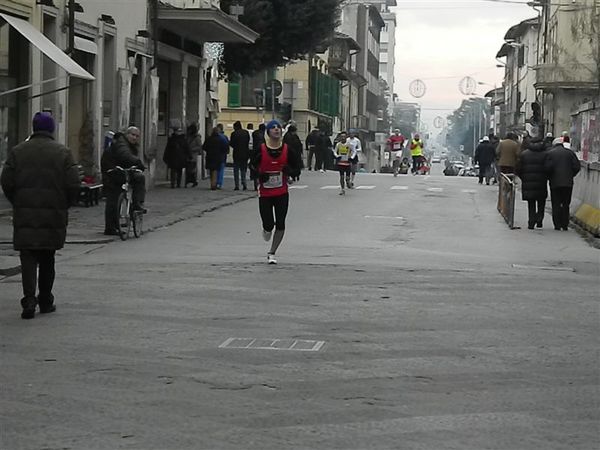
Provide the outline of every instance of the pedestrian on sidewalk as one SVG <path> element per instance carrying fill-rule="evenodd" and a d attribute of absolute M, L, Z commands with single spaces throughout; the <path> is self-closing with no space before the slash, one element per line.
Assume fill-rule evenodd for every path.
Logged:
<path fill-rule="evenodd" d="M 226 136 L 224 132 L 224 126 L 220 123 L 216 125 L 218 130 L 221 143 L 221 162 L 218 173 L 217 180 L 217 189 L 222 189 L 224 182 L 224 176 L 229 149 L 230 145 L 229 140 Z"/>
<path fill-rule="evenodd" d="M 302 143 L 297 133 L 297 127 L 294 122 L 290 122 L 288 126 L 287 131 L 283 138 L 283 142 L 287 145 L 289 150 L 295 152 L 301 164 L 301 170 L 303 167 L 303 148 Z M 293 177 L 293 181 L 299 181 L 299 173 L 297 177 Z"/>
<path fill-rule="evenodd" d="M 44 112 L 37 112 L 33 119 L 33 132 L 28 141 L 20 144 L 8 151 L 7 159 L 0 178 L 0 182 L 5 195 L 13 207 L 13 241 L 14 249 L 20 252 L 23 292 L 24 296 L 21 301 L 23 319 L 34 319 L 37 304 L 41 313 L 50 313 L 55 311 L 53 289 L 55 278 L 55 252 L 63 247 L 65 242 L 69 207 L 77 202 L 80 186 L 79 173 L 70 151 L 64 146 L 54 141 L 55 123 L 51 114 Z M 36 283 L 38 288 L 38 294 L 36 298 Z"/>
<path fill-rule="evenodd" d="M 320 133 L 319 129 L 315 127 L 311 131 L 307 137 L 305 142 L 307 151 L 307 162 L 308 170 L 312 172 L 313 166 L 313 156 L 315 159 L 315 170 L 317 170 L 316 166 L 317 164 L 318 155 L 317 150 L 320 138 Z"/>
<path fill-rule="evenodd" d="M 554 140 L 552 149 L 548 153 L 545 163 L 546 171 L 549 177 L 550 183 L 553 222 L 555 230 L 562 230 L 567 231 L 570 219 L 570 205 L 574 182 L 574 177 L 579 173 L 581 166 L 579 160 L 573 151 L 564 147 L 563 142 L 563 137 Z"/>
<path fill-rule="evenodd" d="M 190 152 L 190 158 L 187 163 L 185 173 L 185 188 L 189 183 L 195 188 L 198 184 L 198 158 L 202 151 L 202 139 L 198 132 L 198 128 L 196 123 L 191 123 L 187 129 L 187 139 Z"/>
<path fill-rule="evenodd" d="M 140 131 L 136 126 L 131 126 L 123 133 L 116 133 L 110 146 L 102 153 L 101 166 L 103 185 L 103 193 L 106 199 L 105 210 L 105 235 L 119 235 L 118 226 L 119 217 L 118 208 L 118 197 L 122 190 L 123 179 L 121 175 L 111 171 L 118 166 L 124 169 L 135 167 L 143 171 L 145 167 L 139 156 L 139 147 Z M 145 176 L 139 172 L 133 172 L 131 176 L 130 183 L 133 189 L 133 205 L 136 210 L 146 212 L 144 205 L 146 191 L 145 184 Z"/>
<path fill-rule="evenodd" d="M 191 158 L 191 150 L 182 128 L 178 127 L 174 127 L 171 135 L 168 139 L 163 156 L 163 160 L 169 169 L 170 171 L 170 182 L 171 188 L 180 188 L 182 180 L 183 170 L 188 164 L 188 162 Z"/>
<path fill-rule="evenodd" d="M 272 265 L 277 263 L 275 255 L 283 239 L 285 231 L 285 221 L 289 206 L 288 177 L 299 176 L 301 164 L 296 153 L 289 150 L 287 145 L 282 142 L 282 127 L 278 120 L 272 120 L 266 125 L 265 143 L 261 144 L 259 150 L 254 154 L 251 165 L 258 174 L 259 180 L 259 210 L 262 222 L 263 232 L 263 238 L 267 243 L 272 239 L 271 247 L 267 255 L 267 262 Z"/>
<path fill-rule="evenodd" d="M 260 151 L 261 144 L 265 142 L 265 137 L 266 127 L 264 123 L 259 124 L 259 128 L 252 133 L 252 150 L 250 154 L 250 161 L 253 159 L 255 154 Z M 257 172 L 249 165 L 250 173 L 250 177 L 253 181 L 254 191 L 258 190 L 259 183 L 258 176 Z"/>
<path fill-rule="evenodd" d="M 516 133 L 510 132 L 506 134 L 506 138 L 500 141 L 495 152 L 498 158 L 498 166 L 501 173 L 508 174 L 514 174 L 514 171 L 520 151 L 520 145 Z"/>
<path fill-rule="evenodd" d="M 495 148 L 488 136 L 484 136 L 481 143 L 477 146 L 474 157 L 474 162 L 479 164 L 479 184 L 482 184 L 485 176 L 486 185 L 489 185 L 492 173 L 491 166 L 495 159 Z"/>
<path fill-rule="evenodd" d="M 247 130 L 243 129 L 240 121 L 236 121 L 234 124 L 234 130 L 230 138 L 230 145 L 233 150 L 233 162 L 234 182 L 236 191 L 240 189 L 240 177 L 243 190 L 247 190 L 246 178 L 249 158 L 250 158 L 250 142 L 251 138 L 250 134 Z"/>
<path fill-rule="evenodd" d="M 529 140 L 524 143 L 525 148 L 520 154 L 515 167 L 515 174 L 520 177 L 522 185 L 521 189 L 522 193 L 522 199 L 528 202 L 528 228 L 533 230 L 535 226 L 542 229 L 545 210 L 545 205 L 547 197 L 547 191 L 548 177 L 546 172 L 545 163 L 548 154 L 544 141 L 537 141 Z"/>
<path fill-rule="evenodd" d="M 218 173 L 222 162 L 222 151 L 223 143 L 221 138 L 219 135 L 219 130 L 215 127 L 202 146 L 205 153 L 205 166 L 209 173 L 210 184 L 211 190 L 216 190 L 217 188 Z"/>
<path fill-rule="evenodd" d="M 340 195 L 345 195 L 345 187 L 350 186 L 351 180 L 351 166 L 353 158 L 356 156 L 356 149 L 350 145 L 349 146 L 347 134 L 344 130 L 343 132 L 341 132 L 335 148 L 333 151 L 333 155 L 336 161 L 336 165 L 339 173 L 340 185 Z"/>

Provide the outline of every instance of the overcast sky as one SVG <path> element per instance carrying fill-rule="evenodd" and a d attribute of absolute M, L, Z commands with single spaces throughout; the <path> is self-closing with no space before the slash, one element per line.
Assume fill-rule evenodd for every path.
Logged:
<path fill-rule="evenodd" d="M 479 0 L 397 0 L 398 6 L 394 8 L 397 18 L 395 84 L 394 92 L 404 101 L 421 103 L 423 110 L 422 117 L 429 125 L 431 131 L 435 131 L 432 124 L 437 115 L 446 117 L 452 110 L 433 110 L 428 108 L 457 108 L 465 96 L 460 93 L 458 86 L 462 77 L 469 75 L 478 81 L 489 84 L 478 86 L 477 94 L 483 95 L 496 84 L 500 87 L 504 71 L 496 67 L 495 56 L 503 43 L 503 38 L 508 28 L 528 18 L 537 16 L 536 11 L 525 5 Z M 409 94 L 409 83 L 416 79 L 423 79 L 427 88 L 426 95 L 418 100 Z M 453 77 L 442 79 L 431 79 L 438 77 Z"/>

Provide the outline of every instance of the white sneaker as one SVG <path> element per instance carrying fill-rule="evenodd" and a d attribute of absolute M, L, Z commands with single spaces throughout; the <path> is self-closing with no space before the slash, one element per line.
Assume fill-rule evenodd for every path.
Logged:
<path fill-rule="evenodd" d="M 268 254 L 267 256 L 267 260 L 268 264 L 277 264 L 277 260 L 273 254 Z"/>
<path fill-rule="evenodd" d="M 321 173 L 325 173 L 325 172 L 322 168 L 320 171 Z"/>
<path fill-rule="evenodd" d="M 342 189 L 341 190 L 339 193 L 339 195 L 345 195 L 345 191 L 346 190 Z"/>
<path fill-rule="evenodd" d="M 262 233 L 263 238 L 266 242 L 270 241 L 272 234 L 272 232 L 270 231 L 266 232 L 268 231 L 263 230 Z"/>

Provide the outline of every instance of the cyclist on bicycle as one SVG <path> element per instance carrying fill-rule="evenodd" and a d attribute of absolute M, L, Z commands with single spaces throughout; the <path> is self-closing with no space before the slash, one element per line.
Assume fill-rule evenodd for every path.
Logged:
<path fill-rule="evenodd" d="M 118 217 L 117 204 L 119 195 L 121 191 L 122 181 L 109 172 L 118 166 L 124 169 L 135 167 L 143 171 L 145 167 L 139 156 L 139 148 L 140 130 L 133 126 L 127 129 L 125 133 L 116 133 L 112 143 L 104 152 L 101 159 L 101 167 L 103 179 L 103 188 L 106 199 L 105 218 L 105 235 L 118 235 Z M 138 172 L 132 172 L 130 182 L 133 188 L 133 202 L 135 210 L 145 212 L 144 203 L 146 190 L 144 173 Z"/>

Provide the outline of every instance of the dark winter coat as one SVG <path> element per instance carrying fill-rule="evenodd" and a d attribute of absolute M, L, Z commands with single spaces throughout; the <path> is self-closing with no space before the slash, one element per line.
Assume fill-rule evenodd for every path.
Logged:
<path fill-rule="evenodd" d="M 575 153 L 559 144 L 553 147 L 548 153 L 545 163 L 546 171 L 549 177 L 551 189 L 563 187 L 572 187 L 574 183 L 573 179 L 579 172 L 581 167 L 580 162 Z"/>
<path fill-rule="evenodd" d="M 138 156 L 138 150 L 137 146 L 130 144 L 123 133 L 117 133 L 113 139 L 113 143 L 103 152 L 101 160 L 101 167 L 102 173 L 106 174 L 109 170 L 113 169 L 117 166 L 124 168 L 129 168 L 133 166 L 143 169 L 144 167 L 143 163 Z"/>
<path fill-rule="evenodd" d="M 498 166 L 511 167 L 515 167 L 520 151 L 520 144 L 514 140 L 510 139 L 501 140 L 496 149 L 496 153 L 499 158 L 498 162 Z"/>
<path fill-rule="evenodd" d="M 56 142 L 49 133 L 40 132 L 33 134 L 30 140 L 20 144 L 9 151 L 0 180 L 4 193 L 13 206 L 13 242 L 15 250 L 58 250 L 64 246 L 68 219 L 68 208 L 77 201 L 80 187 L 79 173 L 70 151 L 64 146 Z"/>
<path fill-rule="evenodd" d="M 184 134 L 173 133 L 169 138 L 166 145 L 163 160 L 170 169 L 182 169 L 186 167 L 188 161 L 192 159 L 190 147 L 186 137 Z"/>
<path fill-rule="evenodd" d="M 529 148 L 523 151 L 520 155 L 514 172 L 521 178 L 522 184 L 522 200 L 545 200 L 547 197 L 547 192 L 548 178 L 545 167 L 545 163 L 548 153 L 545 149 L 544 145 L 540 142 L 541 145 L 533 145 Z"/>
<path fill-rule="evenodd" d="M 247 164 L 250 157 L 250 135 L 248 131 L 243 129 L 233 130 L 233 133 L 231 134 L 230 145 L 233 150 L 233 159 L 234 163 L 239 164 Z"/>
<path fill-rule="evenodd" d="M 312 148 L 315 149 L 320 146 L 321 138 L 321 137 L 318 131 L 313 130 L 307 137 L 306 140 L 306 146 L 307 150 Z"/>
<path fill-rule="evenodd" d="M 302 158 L 303 148 L 302 143 L 298 135 L 294 132 L 288 132 L 283 136 L 283 143 L 287 144 L 289 149 L 293 151 L 297 154 Z"/>
<path fill-rule="evenodd" d="M 187 141 L 190 149 L 190 153 L 191 157 L 190 162 L 196 164 L 198 159 L 199 154 L 202 152 L 202 144 L 201 137 L 198 133 L 194 135 L 187 135 Z"/>
<path fill-rule="evenodd" d="M 205 153 L 205 167 L 209 170 L 219 170 L 220 167 L 223 160 L 222 152 L 223 142 L 221 138 L 218 134 L 211 134 L 206 140 L 203 146 L 203 149 Z"/>
<path fill-rule="evenodd" d="M 490 142 L 482 142 L 477 146 L 474 158 L 474 161 L 481 166 L 489 166 L 495 160 L 496 154 L 495 155 L 496 150 L 495 146 Z"/>

